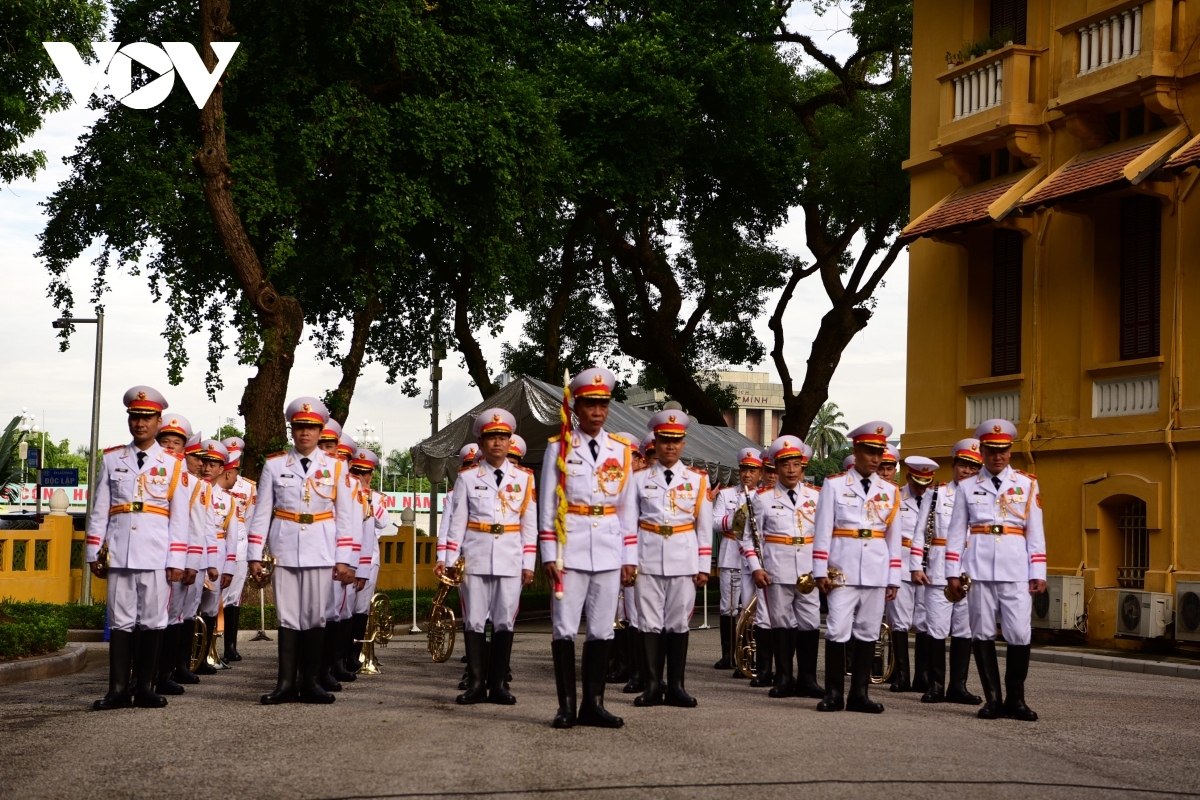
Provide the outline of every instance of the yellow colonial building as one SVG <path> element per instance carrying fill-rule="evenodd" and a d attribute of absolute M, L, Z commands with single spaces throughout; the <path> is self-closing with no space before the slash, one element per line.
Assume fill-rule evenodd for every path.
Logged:
<path fill-rule="evenodd" d="M 902 235 L 911 242 L 906 430 L 902 450 L 947 461 L 950 446 L 985 418 L 1006 417 L 1020 428 L 1013 464 L 1040 476 L 1052 590 L 1035 604 L 1035 626 L 1122 647 L 1188 648 L 1200 645 L 1200 191 L 1200 1 L 915 0 L 910 176 L 912 219 Z"/>

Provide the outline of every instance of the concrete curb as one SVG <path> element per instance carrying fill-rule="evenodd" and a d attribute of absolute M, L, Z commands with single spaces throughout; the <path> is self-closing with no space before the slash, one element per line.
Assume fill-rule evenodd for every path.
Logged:
<path fill-rule="evenodd" d="M 1093 653 L 1075 653 L 1033 648 L 1030 657 L 1030 661 L 1098 669 L 1102 669 L 1200 680 L 1200 666 L 1180 663 L 1127 658 Z M 1002 646 L 997 648 L 999 657 L 1005 657 L 1006 649 Z"/>
<path fill-rule="evenodd" d="M 67 643 L 64 648 L 56 653 L 33 657 L 13 662 L 0 663 L 0 686 L 8 685 L 28 681 L 73 674 L 83 669 L 87 661 L 87 646 L 81 643 Z"/>

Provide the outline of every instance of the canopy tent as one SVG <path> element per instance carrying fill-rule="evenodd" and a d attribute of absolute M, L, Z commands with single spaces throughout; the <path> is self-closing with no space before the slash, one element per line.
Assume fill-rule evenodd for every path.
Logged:
<path fill-rule="evenodd" d="M 559 433 L 562 389 L 525 376 L 520 376 L 492 396 L 449 424 L 435 435 L 419 443 L 411 449 L 415 473 L 436 482 L 457 473 L 457 456 L 463 446 L 476 440 L 471 433 L 475 418 L 485 409 L 499 407 L 506 409 L 517 418 L 517 433 L 525 439 L 529 450 L 522 463 L 538 472 L 549 439 Z M 707 470 L 711 480 L 730 484 L 737 473 L 738 452 L 743 448 L 757 446 L 754 442 L 731 428 L 710 426 L 693 422 L 689 428 L 682 461 L 698 469 Z M 646 434 L 651 412 L 625 405 L 614 401 L 611 405 L 606 429 L 611 432 L 628 432 L 640 438 Z"/>

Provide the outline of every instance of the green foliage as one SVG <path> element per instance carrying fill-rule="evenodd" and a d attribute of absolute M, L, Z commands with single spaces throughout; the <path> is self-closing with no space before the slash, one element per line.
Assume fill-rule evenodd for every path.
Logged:
<path fill-rule="evenodd" d="M 806 480 L 810 480 L 816 486 L 820 487 L 827 476 L 843 472 L 842 463 L 846 456 L 850 455 L 852 451 L 847 447 L 830 453 L 827 457 L 811 459 L 805 473 Z"/>
<path fill-rule="evenodd" d="M 387 475 L 386 485 L 381 490 L 390 491 L 428 493 L 430 489 L 430 483 L 428 479 L 423 477 L 416 477 L 413 473 L 413 469 L 411 452 L 407 449 L 402 450 L 392 449 L 383 461 Z M 382 478 L 383 469 L 376 469 L 376 479 Z M 380 488 L 377 484 L 374 488 Z"/>
<path fill-rule="evenodd" d="M 44 603 L 3 600 L 0 604 L 0 661 L 53 652 L 65 646 L 68 626 L 66 619 L 57 612 L 58 606 Z"/>
<path fill-rule="evenodd" d="M 825 459 L 829 454 L 843 449 L 847 441 L 846 434 L 848 427 L 844 420 L 844 415 L 834 403 L 828 401 L 820 409 L 816 415 L 805 439 L 806 443 L 813 448 L 815 458 Z"/>
<path fill-rule="evenodd" d="M 19 498 L 20 487 L 23 482 L 24 466 L 20 461 L 18 448 L 20 433 L 17 429 L 21 417 L 16 416 L 8 423 L 0 437 L 0 500 L 7 502 L 14 502 Z"/>
<path fill-rule="evenodd" d="M 39 150 L 24 153 L 16 152 L 22 142 L 40 129 L 44 116 L 64 108 L 71 102 L 70 94 L 62 83 L 42 43 L 46 41 L 74 43 L 84 58 L 90 56 L 90 41 L 98 39 L 103 22 L 105 4 L 100 0 L 5 0 L 0 6 L 0 98 L 0 185 L 10 183 L 21 177 L 31 178 L 46 164 L 45 153 Z"/>

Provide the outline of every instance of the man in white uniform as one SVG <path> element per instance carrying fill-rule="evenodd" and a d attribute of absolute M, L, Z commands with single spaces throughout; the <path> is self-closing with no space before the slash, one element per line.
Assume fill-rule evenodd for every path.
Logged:
<path fill-rule="evenodd" d="M 637 505 L 631 477 L 631 442 L 619 441 L 603 429 L 616 379 L 611 371 L 595 366 L 578 374 L 569 384 L 578 424 L 564 439 L 551 438 L 544 456 L 539 501 L 541 555 L 545 570 L 559 597 L 552 602 L 553 637 L 552 644 L 559 708 L 552 725 L 566 729 L 577 724 L 602 727 L 621 727 L 623 720 L 604 709 L 603 700 L 618 594 L 622 582 L 630 586 L 637 572 Z M 584 608 L 589 622 L 582 657 L 583 703 L 576 714 L 575 641 Z M 559 460 L 564 461 L 563 490 L 565 497 L 565 542 L 558 539 L 556 526 L 559 504 L 556 492 L 560 485 Z M 565 569 L 557 567 L 559 556 Z"/>
<path fill-rule="evenodd" d="M 184 595 L 184 584 L 196 581 L 196 575 L 185 570 L 183 579 L 169 584 L 170 599 L 167 611 L 167 626 L 163 633 L 160 651 L 158 676 L 155 682 L 155 691 L 162 695 L 182 695 L 185 689 L 173 679 L 181 639 L 185 634 L 183 625 L 176 623 L 178 609 Z M 164 450 L 179 457 L 184 463 L 185 474 L 191 474 L 184 459 L 184 450 L 192 435 L 192 429 L 187 419 L 174 413 L 163 416 L 163 422 L 156 438 Z M 135 641 L 140 635 L 135 628 Z"/>
<path fill-rule="evenodd" d="M 690 708 L 698 702 L 686 692 L 684 679 L 689 639 L 689 622 L 695 605 L 696 591 L 707 583 L 711 566 L 712 505 L 709 498 L 707 474 L 680 463 L 689 419 L 683 411 L 666 409 L 653 416 L 648 424 L 656 439 L 657 464 L 634 475 L 638 510 L 638 613 L 648 674 L 645 691 L 635 699 L 635 706 L 665 705 Z M 665 660 L 667 669 L 666 692 L 661 688 Z"/>
<path fill-rule="evenodd" d="M 1010 465 L 1012 442 L 1018 431 L 1010 421 L 995 418 L 980 424 L 974 433 L 984 452 L 984 466 L 977 476 L 962 482 L 952 515 L 946 547 L 947 584 L 954 595 L 963 595 L 959 569 L 974 581 L 967 596 L 974 653 L 986 701 L 977 716 L 984 719 L 1008 718 L 1035 722 L 1038 715 L 1025 704 L 1024 685 L 1030 661 L 1032 596 L 1046 591 L 1046 549 L 1039 488 L 1036 476 L 1013 469 Z M 997 611 L 1007 645 L 1004 690 L 1001 689 L 995 643 Z"/>
<path fill-rule="evenodd" d="M 713 665 L 715 669 L 733 669 L 732 643 L 739 609 L 741 605 L 741 581 L 750 579 L 741 574 L 742 561 L 740 537 L 745 526 L 745 518 L 749 511 L 751 498 L 757 490 L 762 471 L 762 459 L 758 448 L 748 447 L 739 451 L 739 484 L 720 490 L 713 502 L 713 531 L 721 537 L 718 557 L 720 601 L 720 627 L 721 659 Z"/>
<path fill-rule="evenodd" d="M 258 502 L 250 521 L 248 553 L 249 572 L 257 581 L 262 572 L 262 551 L 267 544 L 277 560 L 273 574 L 278 620 L 279 673 L 276 690 L 260 698 L 263 704 L 278 704 L 298 699 L 312 703 L 331 703 L 336 699 L 318 684 L 324 639 L 325 611 L 332 580 L 348 583 L 354 581 L 353 565 L 357 564 L 355 545 L 361 542 L 362 526 L 353 524 L 355 484 L 343 463 L 318 450 L 317 443 L 329 414 L 317 398 L 303 397 L 291 402 L 285 413 L 291 424 L 294 448 L 267 457 L 259 482 Z M 303 683 L 297 692 L 297 671 L 303 664 Z"/>
<path fill-rule="evenodd" d="M 900 582 L 901 540 L 899 488 L 876 474 L 892 426 L 878 420 L 851 430 L 855 462 L 850 471 L 827 477 L 821 489 L 816 518 L 813 556 L 814 578 L 829 600 L 826 622 L 826 696 L 818 705 L 818 711 L 846 710 L 881 714 L 884 706 L 869 699 L 867 692 L 875 643 L 878 639 L 886 600 L 894 599 Z M 853 638 L 850 693 L 844 702 L 843 695 L 847 643 Z M 828 573 L 835 569 L 841 574 L 838 583 L 831 580 Z"/>
<path fill-rule="evenodd" d="M 637 615 L 635 587 L 622 587 L 619 594 L 609 672 L 606 676 L 606 683 L 634 683 L 644 651 L 640 641 L 635 646 L 631 646 L 631 640 L 639 638 L 640 634 L 637 628 Z M 640 438 L 625 431 L 616 433 L 617 438 L 636 443 L 630 447 L 631 469 L 635 473 L 642 469 L 643 462 L 640 456 L 639 444 Z M 643 690 L 644 686 L 638 689 L 638 694 Z"/>
<path fill-rule="evenodd" d="M 347 668 L 346 661 L 352 639 L 352 619 L 356 602 L 357 579 L 348 583 L 334 580 L 331 584 L 325 612 L 326 621 L 322 658 L 320 684 L 327 692 L 340 692 L 343 684 L 355 681 L 358 676 Z M 326 454 L 336 458 L 345 474 L 351 475 L 350 464 L 351 458 L 358 448 L 352 437 L 342 431 L 332 453 L 326 440 L 321 446 Z M 354 549 L 352 567 L 356 572 L 361 558 L 361 544 Z M 359 507 L 360 482 L 356 479 L 351 481 L 355 495 L 355 508 Z M 322 435 L 327 437 L 330 432 L 330 423 L 337 424 L 335 419 L 327 421 Z M 355 516 L 350 523 L 357 532 L 360 527 L 359 517 Z"/>
<path fill-rule="evenodd" d="M 921 701 L 927 703 L 948 702 L 978 706 L 983 699 L 968 692 L 966 684 L 972 648 L 968 603 L 951 601 L 945 596 L 946 576 L 945 562 L 946 540 L 953 511 L 962 484 L 977 475 L 982 465 L 979 440 L 972 438 L 957 441 L 951 452 L 953 481 L 936 487 L 931 507 L 935 516 L 936 524 L 931 541 L 927 541 L 923 531 L 914 537 L 910 553 L 910 568 L 913 579 L 925 596 L 928 649 L 924 671 L 929 675 L 928 688 Z M 950 657 L 950 682 L 946 685 L 946 659 L 945 638 L 951 636 Z"/>
<path fill-rule="evenodd" d="M 379 461 L 379 456 L 367 448 L 359 448 L 350 462 L 350 471 L 359 481 L 362 487 L 356 501 L 362 507 L 363 527 L 362 548 L 356 574 L 354 614 L 351 619 L 350 640 L 345 668 L 352 672 L 358 672 L 361 666 L 361 655 L 363 640 L 368 626 L 371 603 L 377 583 L 380 560 L 379 555 L 379 538 L 388 534 L 393 525 L 388 516 L 382 493 L 371 489 L 372 478 Z"/>
<path fill-rule="evenodd" d="M 235 518 L 226 547 L 226 562 L 232 562 L 234 568 L 231 583 L 222 593 L 225 634 L 224 639 L 224 660 L 228 663 L 242 660 L 237 648 L 237 638 L 240 625 L 240 607 L 247 574 L 247 549 L 248 545 L 247 518 L 255 503 L 257 491 L 255 482 L 241 475 L 242 457 L 245 441 L 239 437 L 230 437 L 222 441 L 231 454 L 219 483 L 233 496 L 235 507 Z"/>
<path fill-rule="evenodd" d="M 131 444 L 107 449 L 100 460 L 92 512 L 88 520 L 85 559 L 94 575 L 107 581 L 107 610 L 110 627 L 109 686 L 106 696 L 93 704 L 94 710 L 108 710 L 131 706 L 158 708 L 167 705 L 167 699 L 154 691 L 163 632 L 167 624 L 169 583 L 183 578 L 189 532 L 187 513 L 187 475 L 179 458 L 163 449 L 155 440 L 167 403 L 160 393 L 148 386 L 136 386 L 125 393 L 123 401 L 127 410 Z M 140 630 L 136 686 L 128 686 L 133 662 L 133 630 Z M 107 561 L 100 561 L 100 550 L 107 545 Z"/>
<path fill-rule="evenodd" d="M 199 612 L 205 626 L 205 640 L 201 652 L 201 660 L 196 672 L 202 675 L 215 674 L 217 670 L 206 662 L 206 656 L 216 632 L 221 595 L 231 584 L 236 562 L 226 559 L 227 544 L 230 540 L 230 531 L 236 536 L 235 514 L 236 506 L 233 498 L 221 484 L 229 456 L 228 450 L 222 442 L 210 439 L 203 442 L 200 454 L 205 481 L 210 484 L 208 501 L 209 511 L 209 521 L 213 530 L 213 539 L 208 551 L 208 565 L 218 573 L 218 578 L 200 582 L 203 590 L 200 599 Z"/>
<path fill-rule="evenodd" d="M 907 558 L 915 541 L 925 535 L 932 493 L 927 490 L 934 480 L 938 464 L 931 459 L 920 456 L 910 456 L 904 460 L 907 470 L 907 480 L 900 490 L 901 543 L 903 555 Z M 914 686 L 910 679 L 909 632 L 914 623 L 914 611 L 919 601 L 923 606 L 923 592 L 918 592 L 918 586 L 912 580 L 910 571 L 903 570 L 897 596 L 886 604 L 886 618 L 891 631 L 891 643 L 896 666 L 891 692 L 913 692 Z M 917 655 L 917 675 L 923 674 L 924 648 Z"/>

